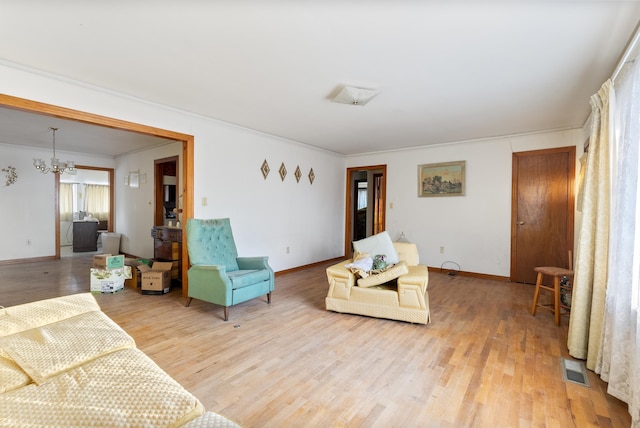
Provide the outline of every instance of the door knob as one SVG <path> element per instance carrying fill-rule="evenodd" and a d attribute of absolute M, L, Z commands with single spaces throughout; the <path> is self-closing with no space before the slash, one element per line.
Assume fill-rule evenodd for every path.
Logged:
<path fill-rule="evenodd" d="M 524 221 L 520 221 L 516 223 L 519 225 L 523 225 L 526 223 Z"/>

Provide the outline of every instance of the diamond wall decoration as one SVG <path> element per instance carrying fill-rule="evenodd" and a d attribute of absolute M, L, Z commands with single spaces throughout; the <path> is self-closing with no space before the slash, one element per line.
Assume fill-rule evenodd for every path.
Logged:
<path fill-rule="evenodd" d="M 287 171 L 284 163 L 282 163 L 279 170 L 279 173 L 281 177 L 281 179 L 283 182 L 287 174 Z"/>
<path fill-rule="evenodd" d="M 315 178 L 315 175 L 313 169 L 314 168 L 311 168 L 309 173 L 308 176 L 310 182 L 312 185 Z"/>
<path fill-rule="evenodd" d="M 264 178 L 265 179 L 266 179 L 270 171 L 270 169 L 266 159 L 265 159 L 261 167 L 261 171 Z"/>
<path fill-rule="evenodd" d="M 302 174 L 300 169 L 299 164 L 296 168 L 294 175 L 296 179 L 297 182 L 299 182 Z"/>

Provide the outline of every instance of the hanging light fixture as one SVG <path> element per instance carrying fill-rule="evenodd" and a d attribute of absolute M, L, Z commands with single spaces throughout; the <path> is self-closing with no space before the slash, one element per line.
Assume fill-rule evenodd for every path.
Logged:
<path fill-rule="evenodd" d="M 57 174 L 61 174 L 66 172 L 69 174 L 76 174 L 75 161 L 69 161 L 61 162 L 56 156 L 56 150 L 55 146 L 56 142 L 55 134 L 58 128 L 52 127 L 48 128 L 52 131 L 53 137 L 53 155 L 51 158 L 51 166 L 47 168 L 46 162 L 42 159 L 34 159 L 33 166 L 38 170 L 44 174 L 51 172 Z"/>

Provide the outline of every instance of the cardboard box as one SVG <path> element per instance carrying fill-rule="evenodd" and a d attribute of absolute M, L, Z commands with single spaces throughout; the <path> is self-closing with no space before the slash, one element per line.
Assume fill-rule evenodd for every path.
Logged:
<path fill-rule="evenodd" d="M 151 266 L 145 265 L 136 266 L 141 273 L 142 286 L 141 287 L 142 294 L 165 294 L 170 291 L 171 283 L 171 278 L 172 262 L 159 262 L 155 261 Z"/>
<path fill-rule="evenodd" d="M 100 269 L 102 270 L 106 269 L 106 258 L 111 256 L 113 255 L 109 253 L 105 253 L 105 254 L 94 255 L 93 258 L 93 263 L 92 267 L 96 269 Z"/>
<path fill-rule="evenodd" d="M 179 273 L 180 273 L 179 266 L 181 262 L 182 261 L 173 261 L 172 264 L 171 276 L 172 280 L 181 280 Z"/>
<path fill-rule="evenodd" d="M 131 271 L 130 267 L 123 267 L 118 269 L 105 270 L 101 269 L 91 268 L 90 281 L 90 291 L 93 293 L 114 293 L 123 289 L 126 279 L 131 277 Z"/>
<path fill-rule="evenodd" d="M 125 258 L 125 266 L 130 266 L 131 268 L 132 277 L 125 280 L 125 287 L 128 287 L 136 289 L 141 287 L 141 272 L 136 267 L 141 264 L 138 260 L 131 258 Z"/>
<path fill-rule="evenodd" d="M 140 288 L 142 283 L 141 277 L 141 273 L 138 269 L 133 270 L 132 268 L 132 278 L 128 279 L 125 280 L 125 286 L 128 287 L 135 289 Z"/>
<path fill-rule="evenodd" d="M 93 260 L 93 268 L 103 270 L 119 269 L 125 266 L 124 260 L 125 261 L 124 255 L 116 255 L 114 256 L 110 254 L 102 254 L 98 255 L 94 255 Z"/>

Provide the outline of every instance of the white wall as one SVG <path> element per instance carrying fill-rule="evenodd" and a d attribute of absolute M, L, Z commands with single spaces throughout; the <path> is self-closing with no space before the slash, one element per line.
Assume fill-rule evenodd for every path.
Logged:
<path fill-rule="evenodd" d="M 196 217 L 230 217 L 240 255 L 268 255 L 274 270 L 282 270 L 343 255 L 344 178 L 345 174 L 345 160 L 340 156 L 234 126 L 60 79 L 54 76 L 34 73 L 0 62 L 0 93 L 193 135 L 195 139 L 194 201 Z M 123 234 L 122 250 L 142 256 L 152 256 L 152 242 L 148 232 L 153 221 L 149 195 L 144 191 L 130 193 L 124 190 L 123 174 L 139 168 L 144 173 L 148 160 L 141 157 L 116 159 L 116 209 L 115 232 Z M 17 254 L 0 253 L 0 260 L 54 255 L 54 217 L 47 215 L 53 210 L 52 191 L 46 186 L 31 185 L 26 193 L 16 185 L 10 188 L 12 203 L 28 208 L 29 214 L 19 225 L 20 229 L 34 230 L 33 235 L 46 242 L 35 251 L 34 245 Z M 10 159 L 21 169 L 31 169 L 31 158 L 18 157 Z M 272 171 L 266 181 L 261 177 L 260 166 L 266 158 Z M 283 183 L 278 176 L 278 168 L 283 161 L 289 172 Z M 304 173 L 301 182 L 296 184 L 293 174 L 298 163 Z M 316 176 L 315 184 L 309 185 L 307 177 L 309 168 L 313 168 Z M 3 214 L 2 228 L 8 228 L 14 217 Z M 93 165 L 76 157 L 77 164 Z M 149 167 L 147 182 L 148 187 L 153 170 Z M 202 206 L 202 197 L 207 197 L 207 206 Z"/>
<path fill-rule="evenodd" d="M 387 228 L 393 238 L 401 232 L 419 245 L 422 262 L 437 268 L 447 261 L 457 262 L 462 270 L 508 277 L 510 268 L 511 152 L 566 146 L 582 146 L 584 139 L 582 129 L 508 137 L 357 156 L 347 158 L 242 128 L 54 78 L 9 67 L 0 63 L 0 92 L 11 95 L 189 134 L 195 135 L 195 165 L 194 188 L 195 216 L 201 218 L 230 217 L 241 255 L 269 255 L 274 270 L 282 270 L 343 255 L 345 167 L 387 164 Z M 52 212 L 52 182 L 32 181 L 37 173 L 30 164 L 32 157 L 0 150 L 0 158 L 28 173 L 17 185 L 1 189 L 4 208 L 5 194 L 12 209 L 0 213 L 0 223 L 16 241 L 16 249 L 0 250 L 0 260 L 54 255 L 53 218 L 44 213 Z M 146 186 L 150 187 L 152 173 L 151 158 L 164 156 L 161 148 L 159 153 L 143 154 L 116 160 L 116 232 L 123 233 L 122 250 L 146 257 L 152 255 L 152 241 L 148 235 L 152 220 L 152 198 L 142 187 L 137 193 L 122 186 L 124 174 L 139 169 L 149 175 Z M 467 184 L 465 197 L 421 198 L 417 197 L 417 166 L 421 164 L 465 160 Z M 272 170 L 266 181 L 261 177 L 260 166 L 266 158 Z M 278 169 L 283 161 L 289 173 L 283 183 L 278 176 Z M 296 183 L 293 174 L 298 164 L 304 173 L 300 183 Z M 317 180 L 310 186 L 307 175 L 310 168 L 314 169 Z M 24 243 L 27 237 L 36 240 L 28 248 Z M 74 155 L 77 163 L 92 165 Z"/>
<path fill-rule="evenodd" d="M 239 253 L 246 256 L 269 255 L 272 267 L 278 271 L 344 255 L 344 195 L 345 165 L 342 157 L 315 149 L 233 127 L 215 129 L 212 122 L 204 130 L 208 138 L 197 145 L 195 155 L 195 217 L 200 218 L 230 217 Z M 260 168 L 266 158 L 271 171 L 265 180 L 261 174 Z M 278 170 L 283 162 L 287 170 L 285 181 L 281 180 Z M 294 174 L 297 166 L 301 168 L 302 178 L 297 183 Z M 313 184 L 309 182 L 308 174 L 312 167 L 315 175 Z M 202 206 L 202 198 L 206 198 L 208 205 Z"/>
<path fill-rule="evenodd" d="M 449 260 L 460 265 L 460 270 L 507 277 L 510 273 L 511 196 L 512 153 L 516 152 L 567 146 L 581 146 L 584 140 L 582 129 L 572 130 L 516 136 L 476 141 L 349 157 L 346 162 L 348 167 L 387 164 L 387 215 L 386 226 L 393 239 L 403 231 L 407 238 L 418 245 L 422 263 L 436 268 Z M 466 196 L 453 197 L 418 197 L 418 164 L 466 160 Z M 457 268 L 454 264 L 446 263 L 445 268 Z M 444 247 L 444 254 L 440 254 L 440 247 Z"/>
<path fill-rule="evenodd" d="M 150 233 L 154 222 L 155 195 L 154 190 L 154 160 L 175 156 L 180 156 L 179 164 L 181 164 L 182 143 L 177 143 L 166 144 L 149 150 L 120 157 L 116 159 L 115 182 L 115 209 L 114 232 L 121 234 L 120 248 L 121 252 L 147 258 L 152 258 L 154 254 L 153 240 Z M 140 180 L 139 187 L 135 188 L 125 185 L 125 178 L 133 171 L 139 171 L 140 175 L 146 174 L 146 180 Z"/>

